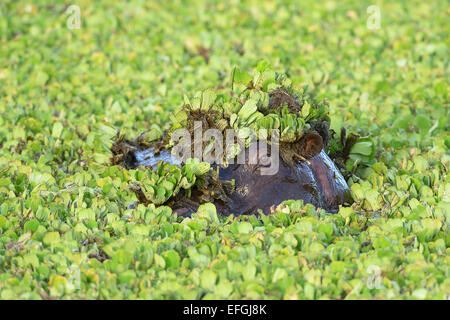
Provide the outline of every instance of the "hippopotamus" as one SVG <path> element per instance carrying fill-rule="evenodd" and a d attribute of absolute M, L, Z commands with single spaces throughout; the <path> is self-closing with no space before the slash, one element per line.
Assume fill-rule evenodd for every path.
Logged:
<path fill-rule="evenodd" d="M 261 170 L 264 166 L 262 159 L 258 157 L 258 161 L 249 161 L 249 148 L 242 150 L 245 154 L 245 164 L 230 164 L 226 166 L 219 166 L 219 176 L 221 180 L 226 181 L 234 180 L 234 190 L 228 194 L 228 203 L 224 204 L 223 201 L 216 201 L 216 206 L 222 215 L 260 214 L 261 210 L 265 214 L 269 214 L 272 208 L 287 200 L 302 200 L 305 204 L 309 203 L 328 212 L 334 213 L 339 210 L 339 206 L 351 200 L 348 186 L 341 173 L 325 151 L 321 140 L 316 144 L 317 137 L 312 136 L 300 147 L 305 158 L 300 157 L 289 163 L 280 156 L 279 167 L 276 174 L 268 175 L 262 175 Z M 157 150 L 156 154 L 153 148 L 142 150 L 135 149 L 131 155 L 132 161 L 128 164 L 132 167 L 142 166 L 154 168 L 160 160 L 180 165 L 180 161 L 171 155 L 170 151 L 166 149 Z M 178 215 L 190 215 L 196 209 L 180 207 L 175 204 L 174 209 Z M 217 169 L 217 164 L 212 167 Z"/>

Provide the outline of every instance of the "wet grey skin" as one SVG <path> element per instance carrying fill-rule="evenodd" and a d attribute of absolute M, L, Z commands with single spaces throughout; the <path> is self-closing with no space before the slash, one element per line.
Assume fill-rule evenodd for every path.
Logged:
<path fill-rule="evenodd" d="M 285 200 L 303 200 L 305 204 L 310 203 L 331 213 L 335 213 L 339 210 L 339 206 L 351 200 L 348 185 L 340 172 L 324 150 L 306 162 L 298 160 L 294 166 L 289 166 L 280 159 L 279 170 L 275 175 L 261 175 L 260 170 L 262 166 L 259 160 L 258 164 L 248 164 L 248 149 L 246 149 L 246 164 L 230 164 L 226 167 L 220 167 L 219 176 L 222 180 L 235 180 L 235 190 L 229 196 L 230 200 L 229 207 L 221 203 L 216 203 L 219 212 L 224 215 L 257 214 L 259 208 L 266 214 L 271 213 L 271 207 L 275 207 Z M 135 166 L 141 165 L 155 169 L 157 164 L 161 160 L 178 165 L 181 163 L 166 150 L 161 150 L 157 155 L 153 154 L 153 148 L 134 152 Z M 184 215 L 188 212 L 182 208 L 177 210 Z"/>

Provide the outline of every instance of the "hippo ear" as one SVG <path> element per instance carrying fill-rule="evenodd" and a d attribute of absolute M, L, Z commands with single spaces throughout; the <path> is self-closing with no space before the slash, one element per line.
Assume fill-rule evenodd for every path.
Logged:
<path fill-rule="evenodd" d="M 301 155 L 307 159 L 311 158 L 315 156 L 321 152 L 324 146 L 322 137 L 318 134 L 314 133 L 309 133 L 307 134 L 301 138 L 300 143 L 300 149 Z"/>

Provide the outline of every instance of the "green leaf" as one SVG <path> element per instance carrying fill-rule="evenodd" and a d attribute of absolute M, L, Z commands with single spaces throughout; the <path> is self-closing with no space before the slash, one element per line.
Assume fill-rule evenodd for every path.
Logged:
<path fill-rule="evenodd" d="M 53 126 L 52 132 L 52 136 L 55 138 L 59 138 L 60 137 L 63 130 L 63 126 L 61 122 L 55 122 Z"/>
<path fill-rule="evenodd" d="M 238 113 L 238 117 L 243 121 L 245 121 L 253 114 L 257 111 L 257 105 L 256 107 L 257 101 L 253 100 L 247 100 Z"/>
<path fill-rule="evenodd" d="M 272 282 L 275 283 L 284 278 L 288 277 L 288 275 L 285 269 L 281 268 L 277 268 L 273 274 L 272 277 Z"/>
<path fill-rule="evenodd" d="M 0 217 L 0 229 L 6 230 L 7 224 L 7 219 L 5 217 L 1 216 Z"/>
<path fill-rule="evenodd" d="M 29 231 L 33 233 L 36 231 L 39 226 L 39 222 L 35 219 L 34 219 L 27 221 L 24 225 L 24 229 L 25 231 Z M 1 220 L 1 216 L 0 218 Z M 0 226 L 1 228 L 1 224 Z"/>
<path fill-rule="evenodd" d="M 180 257 L 178 253 L 174 250 L 170 250 L 163 253 L 164 260 L 165 258 L 166 265 L 168 268 L 177 269 L 180 267 Z"/>
<path fill-rule="evenodd" d="M 212 106 L 215 101 L 217 96 L 215 92 L 211 89 L 208 89 L 204 91 L 202 97 L 202 109 L 205 110 L 206 110 Z"/>
<path fill-rule="evenodd" d="M 201 272 L 200 283 L 201 287 L 208 290 L 212 290 L 214 287 L 216 282 L 217 276 L 213 271 L 209 270 L 203 270 L 202 274 Z"/>
<path fill-rule="evenodd" d="M 357 141 L 352 147 L 350 152 L 353 154 L 359 154 L 367 156 L 369 156 L 373 155 L 374 151 L 374 145 L 372 139 L 368 138 L 362 138 L 357 140 Z"/>
<path fill-rule="evenodd" d="M 253 227 L 250 223 L 246 222 L 242 222 L 238 224 L 238 232 L 241 234 L 247 234 L 253 231 Z"/>
<path fill-rule="evenodd" d="M 302 117 L 306 119 L 310 114 L 311 106 L 308 101 L 305 101 L 304 105 L 302 107 L 301 111 Z"/>
<path fill-rule="evenodd" d="M 43 241 L 43 243 L 47 245 L 50 245 L 56 243 L 60 241 L 60 234 L 57 232 L 49 232 L 44 236 Z"/>
<path fill-rule="evenodd" d="M 239 83 L 239 84 L 248 85 L 252 78 L 248 73 L 238 68 L 235 68 L 233 74 L 232 73 L 233 77 L 232 82 Z"/>

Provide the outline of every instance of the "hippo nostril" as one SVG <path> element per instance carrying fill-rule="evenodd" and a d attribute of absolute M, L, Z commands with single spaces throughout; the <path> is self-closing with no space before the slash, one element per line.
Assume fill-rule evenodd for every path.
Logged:
<path fill-rule="evenodd" d="M 295 178 L 291 176 L 285 176 L 287 177 L 283 177 L 282 182 L 285 182 L 294 184 L 298 182 L 299 181 Z"/>

